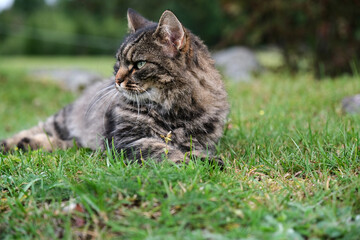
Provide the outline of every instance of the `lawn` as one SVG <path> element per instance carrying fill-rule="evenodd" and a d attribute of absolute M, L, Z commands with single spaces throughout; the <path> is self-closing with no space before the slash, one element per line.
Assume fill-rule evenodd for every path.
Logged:
<path fill-rule="evenodd" d="M 124 165 L 120 156 L 115 158 L 111 153 L 94 152 L 84 149 L 73 149 L 51 153 L 41 151 L 19 152 L 9 155 L 0 154 L 0 239 L 54 239 L 58 238 L 141 239 L 360 239 L 360 156 L 360 116 L 345 115 L 341 111 L 341 100 L 346 96 L 359 93 L 360 77 L 347 76 L 317 81 L 308 73 L 291 75 L 283 71 L 276 73 L 267 72 L 248 83 L 226 83 L 232 108 L 224 136 L 218 146 L 218 154 L 227 162 L 224 170 L 195 161 L 187 165 L 174 165 L 168 162 L 157 164 L 151 161 L 142 166 L 135 164 Z M 96 70 L 105 76 L 111 75 L 113 58 L 64 57 L 60 58 L 33 58 L 17 57 L 0 59 L 0 138 L 5 138 L 20 130 L 31 126 L 73 100 L 76 94 L 68 92 L 49 82 L 27 78 L 26 71 L 40 67 L 79 67 Z"/>

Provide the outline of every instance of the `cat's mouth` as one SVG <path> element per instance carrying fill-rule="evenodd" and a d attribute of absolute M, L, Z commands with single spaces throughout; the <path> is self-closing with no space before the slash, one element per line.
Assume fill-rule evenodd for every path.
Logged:
<path fill-rule="evenodd" d="M 126 85 L 121 83 L 122 84 L 115 83 L 115 86 L 117 90 L 121 93 L 127 98 L 132 100 L 148 99 L 150 95 L 149 93 L 151 90 L 151 88 L 144 89 L 146 88 L 142 87 L 135 83 L 127 84 Z"/>

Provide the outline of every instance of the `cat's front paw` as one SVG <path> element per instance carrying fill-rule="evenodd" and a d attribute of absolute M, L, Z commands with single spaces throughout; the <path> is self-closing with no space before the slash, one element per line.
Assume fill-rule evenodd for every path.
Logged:
<path fill-rule="evenodd" d="M 218 166 L 220 170 L 223 170 L 225 168 L 225 164 L 223 160 L 221 158 L 212 156 L 204 157 L 193 156 L 198 159 L 199 159 L 203 162 L 207 162 L 212 166 L 214 166 L 212 167 Z"/>
<path fill-rule="evenodd" d="M 27 151 L 32 142 L 31 138 L 25 137 L 21 138 L 15 137 L 11 138 L 8 138 L 10 139 L 0 141 L 0 152 L 5 153 L 11 152 L 20 149 L 24 151 Z"/>
<path fill-rule="evenodd" d="M 223 170 L 225 168 L 225 164 L 223 160 L 221 158 L 217 157 L 212 157 L 207 159 L 212 166 L 217 166 L 221 169 L 219 170 Z"/>
<path fill-rule="evenodd" d="M 9 151 L 7 142 L 4 140 L 0 140 L 0 152 L 5 153 Z"/>

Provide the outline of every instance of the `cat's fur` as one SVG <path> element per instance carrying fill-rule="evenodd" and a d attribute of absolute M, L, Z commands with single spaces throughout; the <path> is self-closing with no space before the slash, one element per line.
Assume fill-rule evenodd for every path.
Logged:
<path fill-rule="evenodd" d="M 95 84 L 86 90 L 79 99 L 35 127 L 25 130 L 2 142 L 2 148 L 6 151 L 16 147 L 26 150 L 29 146 L 33 149 L 41 148 L 50 151 L 56 148 L 66 149 L 72 146 L 75 141 L 78 146 L 96 149 L 114 146 L 119 153 L 122 149 L 129 160 L 145 159 L 149 157 L 160 161 L 165 154 L 172 161 L 177 162 L 189 159 L 189 152 L 200 157 L 212 156 L 217 142 L 222 135 L 224 125 L 229 108 L 222 80 L 206 47 L 199 38 L 183 27 L 172 12 L 166 11 L 162 14 L 159 23 L 148 21 L 133 10 L 128 9 L 128 20 L 130 33 L 120 47 L 116 55 L 117 61 L 114 67 L 115 73 L 115 79 Z M 171 131 L 171 141 L 165 141 L 164 136 Z"/>

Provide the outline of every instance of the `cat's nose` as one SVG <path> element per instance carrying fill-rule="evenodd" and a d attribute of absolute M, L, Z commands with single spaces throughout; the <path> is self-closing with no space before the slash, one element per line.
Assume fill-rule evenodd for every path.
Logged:
<path fill-rule="evenodd" d="M 117 84 L 119 85 L 123 82 L 124 82 L 126 76 L 128 71 L 127 68 L 123 67 L 119 67 L 121 68 L 117 71 L 115 78 Z"/>

